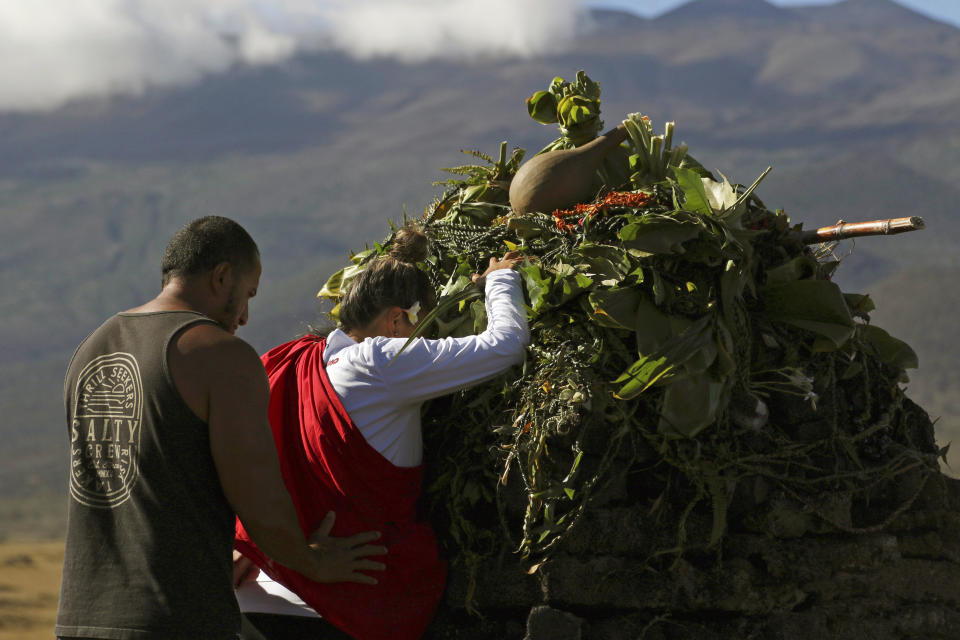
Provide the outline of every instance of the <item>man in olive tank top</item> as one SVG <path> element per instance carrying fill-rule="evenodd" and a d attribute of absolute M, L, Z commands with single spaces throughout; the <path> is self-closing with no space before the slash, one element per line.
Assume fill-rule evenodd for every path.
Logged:
<path fill-rule="evenodd" d="M 70 493 L 66 547 L 56 632 L 60 638 L 236 639 L 241 622 L 233 590 L 232 553 L 235 513 L 258 546 L 278 562 L 320 582 L 346 581 L 376 584 L 374 577 L 360 571 L 382 571 L 383 565 L 367 557 L 384 553 L 385 548 L 366 544 L 379 536 L 374 531 L 345 538 L 329 538 L 330 519 L 307 541 L 284 485 L 267 417 L 269 394 L 265 372 L 255 350 L 233 333 L 248 320 L 248 301 L 256 294 L 261 270 L 257 246 L 244 229 L 226 217 L 206 216 L 183 227 L 170 241 L 162 262 L 162 291 L 153 301 L 111 317 L 80 344 L 68 368 L 64 388 L 70 450 Z"/>

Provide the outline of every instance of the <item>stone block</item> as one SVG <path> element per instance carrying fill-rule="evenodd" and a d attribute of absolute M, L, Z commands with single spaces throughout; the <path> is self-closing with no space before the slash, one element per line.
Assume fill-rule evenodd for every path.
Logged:
<path fill-rule="evenodd" d="M 541 566 L 539 572 L 545 600 L 555 606 L 562 608 L 600 607 L 608 609 L 636 610 L 667 607 L 674 602 L 676 589 L 669 575 L 654 572 L 635 560 L 614 556 L 596 556 L 584 558 L 561 554 L 557 554 Z"/>
<path fill-rule="evenodd" d="M 527 620 L 527 631 L 524 640 L 582 640 L 584 620 L 568 612 L 559 610 L 548 606 L 538 606 L 531 610 Z"/>
<path fill-rule="evenodd" d="M 901 555 L 897 537 L 889 534 L 809 536 L 804 538 L 785 540 L 756 535 L 739 534 L 729 536 L 725 542 L 725 556 L 729 558 L 747 558 L 768 576 L 767 580 L 779 582 L 790 581 L 799 585 L 829 578 L 837 571 L 855 572 L 871 570 L 900 561 Z"/>
<path fill-rule="evenodd" d="M 504 609 L 524 609 L 540 604 L 542 600 L 540 581 L 536 576 L 528 575 L 524 567 L 514 555 L 505 556 L 498 559 L 492 559 L 484 564 L 478 572 L 475 584 L 472 589 L 472 599 L 473 607 L 482 613 L 489 610 Z M 446 591 L 444 596 L 445 606 L 454 609 L 465 609 L 468 596 L 471 590 L 469 573 L 463 567 L 451 567 L 448 577 Z"/>
<path fill-rule="evenodd" d="M 565 552 L 577 555 L 595 554 L 601 551 L 605 554 L 629 556 L 646 556 L 654 546 L 654 541 L 662 538 L 662 528 L 654 526 L 645 506 L 626 507 L 588 508 L 582 517 L 568 533 L 562 547 Z"/>
<path fill-rule="evenodd" d="M 882 567 L 874 571 L 853 573 L 839 572 L 832 575 L 830 589 L 825 589 L 822 584 L 818 585 L 821 594 L 829 590 L 831 597 L 855 597 L 869 594 L 875 597 L 883 597 L 899 603 L 941 603 L 956 608 L 960 603 L 960 566 L 950 562 L 916 559 L 903 559 L 896 563 Z"/>
<path fill-rule="evenodd" d="M 945 560 L 960 564 L 960 539 L 946 528 L 945 530 L 936 530 L 916 535 L 906 534 L 900 536 L 900 546 L 905 557 L 938 560 Z"/>
<path fill-rule="evenodd" d="M 736 559 L 724 564 L 722 568 L 702 569 L 685 560 L 678 560 L 668 570 L 656 571 L 633 559 L 611 556 L 598 556 L 587 558 L 560 556 L 546 562 L 540 570 L 544 595 L 547 602 L 560 607 L 580 610 L 589 607 L 630 611 L 670 610 L 683 613 L 702 610 L 758 614 L 792 609 L 804 601 L 807 595 L 790 581 L 774 582 L 767 579 L 746 559 Z"/>

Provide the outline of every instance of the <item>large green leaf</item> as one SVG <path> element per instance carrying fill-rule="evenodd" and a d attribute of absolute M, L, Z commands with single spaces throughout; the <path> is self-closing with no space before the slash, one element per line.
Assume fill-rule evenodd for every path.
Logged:
<path fill-rule="evenodd" d="M 559 279 L 559 298 L 555 304 L 561 305 L 574 298 L 592 287 L 594 283 L 593 279 L 581 273 L 572 273 Z"/>
<path fill-rule="evenodd" d="M 634 266 L 626 252 L 622 248 L 609 245 L 585 243 L 576 249 L 574 254 L 587 265 L 589 272 L 595 276 L 595 280 L 602 283 L 611 280 L 619 281 L 626 277 L 634 270 Z"/>
<path fill-rule="evenodd" d="M 534 313 L 538 313 L 545 307 L 546 299 L 551 289 L 552 277 L 549 273 L 544 273 L 539 266 L 530 261 L 526 261 L 516 268 L 521 275 L 526 285 L 527 291 L 530 301 L 530 308 Z"/>
<path fill-rule="evenodd" d="M 690 322 L 685 319 L 675 316 L 664 314 L 650 299 L 644 298 L 637 304 L 634 326 L 639 354 L 653 354 L 663 345 L 686 329 Z M 687 325 L 680 325 L 686 321 Z"/>
<path fill-rule="evenodd" d="M 711 316 L 706 316 L 695 322 L 683 316 L 665 314 L 645 297 L 636 308 L 636 337 L 639 353 L 642 358 L 646 354 L 666 354 L 674 365 L 684 365 L 682 370 L 675 371 L 674 376 L 704 370 L 714 362 L 719 350 L 709 328 Z"/>
<path fill-rule="evenodd" d="M 705 369 L 710 363 L 703 367 L 700 361 L 711 360 L 716 357 L 716 339 L 712 330 L 713 314 L 708 314 L 696 321 L 688 324 L 682 331 L 669 338 L 652 353 L 640 353 L 640 358 L 612 383 L 622 385 L 616 393 L 617 397 L 628 399 L 638 395 L 657 382 L 665 382 L 682 373 L 689 373 L 684 366 L 689 363 L 693 371 Z"/>
<path fill-rule="evenodd" d="M 682 375 L 698 374 L 705 371 L 713 365 L 716 360 L 719 351 L 718 344 L 718 340 L 713 331 L 703 331 L 699 337 L 699 343 L 690 355 L 684 362 L 683 371 Z"/>
<path fill-rule="evenodd" d="M 853 335 L 855 324 L 840 289 L 835 283 L 825 280 L 800 280 L 796 281 L 780 283 L 765 287 L 760 294 L 766 316 L 771 320 L 786 323 L 813 332 L 826 339 L 825 345 L 839 348 Z"/>
<path fill-rule="evenodd" d="M 574 86 L 586 96 L 593 99 L 598 100 L 601 94 L 600 84 L 590 79 L 583 70 L 579 70 L 576 75 L 576 82 Z"/>
<path fill-rule="evenodd" d="M 557 114 L 557 102 L 555 96 L 551 93 L 547 91 L 537 91 L 526 101 L 527 109 L 530 117 L 542 124 L 550 124 L 558 121 Z"/>
<path fill-rule="evenodd" d="M 463 291 L 471 287 L 473 283 L 470 277 L 466 275 L 459 275 L 455 273 L 451 277 L 449 281 L 440 292 L 440 301 L 457 295 Z"/>
<path fill-rule="evenodd" d="M 715 421 L 721 405 L 724 383 L 714 380 L 707 371 L 673 380 L 664 392 L 659 430 L 666 435 L 693 437 Z"/>
<path fill-rule="evenodd" d="M 693 211 L 707 215 L 711 215 L 713 211 L 710 206 L 709 199 L 699 173 L 687 168 L 674 167 L 673 171 L 677 181 L 684 194 L 684 207 L 686 210 Z"/>
<path fill-rule="evenodd" d="M 626 275 L 617 265 L 605 257 L 597 256 L 592 256 L 585 259 L 583 266 L 585 271 L 590 277 L 595 279 L 602 285 L 610 287 L 619 286 Z"/>
<path fill-rule="evenodd" d="M 736 357 L 736 343 L 733 335 L 725 322 L 722 318 L 718 318 L 716 325 L 716 338 L 717 356 L 714 364 L 711 365 L 711 370 L 718 379 L 724 380 L 728 380 L 737 370 L 738 365 Z M 741 334 L 740 340 L 749 339 L 745 338 Z"/>
<path fill-rule="evenodd" d="M 510 213 L 509 207 L 489 202 L 463 202 L 454 204 L 446 218 L 447 221 L 461 225 L 488 226 L 493 219 Z"/>
<path fill-rule="evenodd" d="M 874 303 L 868 294 L 863 294 L 845 293 L 844 298 L 848 307 L 853 315 L 867 318 L 869 313 L 876 308 Z"/>
<path fill-rule="evenodd" d="M 818 271 L 816 260 L 809 256 L 805 255 L 800 255 L 776 267 L 766 270 L 767 283 L 773 284 L 813 278 Z"/>
<path fill-rule="evenodd" d="M 473 301 L 470 305 L 469 309 L 470 311 L 469 315 L 473 321 L 472 326 L 472 333 L 477 334 L 481 333 L 486 329 L 487 323 L 487 318 L 486 309 L 484 301 L 479 299 Z"/>
<path fill-rule="evenodd" d="M 330 276 L 316 296 L 319 297 L 331 299 L 335 299 L 339 297 L 343 279 L 344 272 L 346 268 L 342 268 Z"/>
<path fill-rule="evenodd" d="M 919 364 L 918 356 L 908 344 L 892 336 L 882 328 L 872 325 L 858 325 L 857 329 L 861 336 L 867 340 L 873 347 L 879 359 L 884 362 L 900 369 L 917 368 Z"/>
<path fill-rule="evenodd" d="M 588 299 L 592 312 L 591 320 L 600 325 L 608 327 L 633 330 L 635 326 L 637 308 L 643 297 L 641 292 L 632 288 L 611 288 L 596 290 L 590 293 Z"/>
<path fill-rule="evenodd" d="M 319 297 L 330 299 L 336 299 L 345 293 L 348 286 L 356 276 L 364 270 L 365 266 L 361 264 L 355 264 L 339 270 L 329 278 L 317 295 Z"/>
<path fill-rule="evenodd" d="M 596 119 L 599 114 L 599 101 L 590 98 L 585 96 L 575 95 L 568 95 L 559 101 L 557 108 L 557 115 L 562 125 L 567 128 L 587 123 Z"/>
<path fill-rule="evenodd" d="M 720 277 L 720 299 L 722 312 L 728 324 L 735 327 L 738 325 L 738 313 L 737 306 L 742 299 L 743 293 L 751 274 L 744 269 L 742 265 L 733 260 L 728 260 Z"/>
<path fill-rule="evenodd" d="M 379 253 L 378 249 L 374 248 L 370 248 L 362 251 L 351 254 L 350 259 L 354 264 L 361 264 L 365 263 L 368 259 L 375 255 Z"/>
<path fill-rule="evenodd" d="M 621 399 L 630 399 L 642 393 L 673 371 L 675 365 L 668 362 L 666 356 L 653 357 L 649 356 L 643 356 L 628 368 L 613 384 L 626 383 L 613 395 Z"/>
<path fill-rule="evenodd" d="M 472 334 L 474 323 L 473 318 L 467 314 L 455 315 L 451 320 L 447 321 L 436 319 L 437 329 L 437 338 L 454 337 L 463 337 Z"/>
<path fill-rule="evenodd" d="M 685 363 L 702 349 L 712 349 L 714 340 L 713 323 L 715 319 L 713 314 L 707 314 L 699 319 L 688 324 L 681 333 L 660 348 L 671 360 L 677 363 Z"/>
<path fill-rule="evenodd" d="M 633 253 L 642 257 L 659 254 L 680 254 L 684 253 L 683 243 L 697 237 L 702 229 L 699 225 L 663 216 L 644 216 L 630 223 L 621 229 L 618 236 L 626 247 Z"/>

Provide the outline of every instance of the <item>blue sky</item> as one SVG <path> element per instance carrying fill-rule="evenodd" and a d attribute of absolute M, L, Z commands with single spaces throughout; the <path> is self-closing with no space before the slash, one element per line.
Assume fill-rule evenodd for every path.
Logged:
<path fill-rule="evenodd" d="M 902 5 L 941 21 L 955 25 L 960 27 L 960 0 L 894 0 Z M 587 5 L 601 7 L 622 8 L 647 17 L 657 15 L 683 4 L 689 0 L 588 0 Z M 838 0 L 768 0 L 773 4 L 781 6 L 791 6 L 821 4 L 833 4 Z"/>

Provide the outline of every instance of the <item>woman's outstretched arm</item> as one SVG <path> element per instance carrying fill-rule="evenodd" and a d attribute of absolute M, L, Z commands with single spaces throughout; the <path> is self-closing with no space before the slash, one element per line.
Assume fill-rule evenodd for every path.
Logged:
<path fill-rule="evenodd" d="M 419 403 L 483 381 L 501 373 L 523 360 L 525 348 L 530 341 L 519 274 L 509 268 L 501 268 L 485 273 L 487 329 L 479 335 L 435 340 L 417 339 L 400 354 L 406 339 L 378 338 L 368 341 L 361 347 L 362 357 L 370 358 L 372 367 L 392 396 L 411 404 Z"/>

